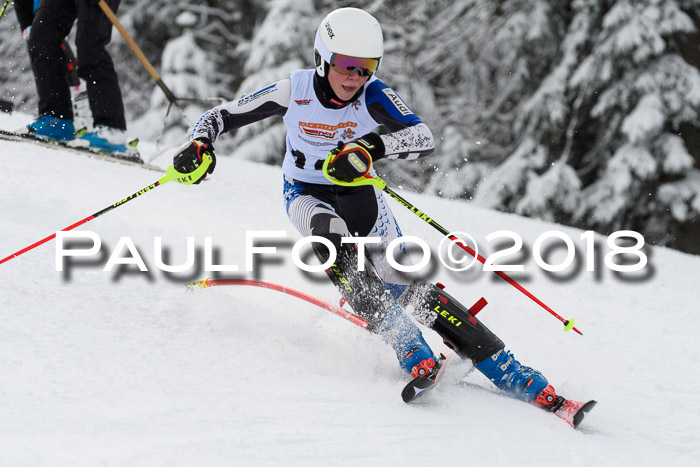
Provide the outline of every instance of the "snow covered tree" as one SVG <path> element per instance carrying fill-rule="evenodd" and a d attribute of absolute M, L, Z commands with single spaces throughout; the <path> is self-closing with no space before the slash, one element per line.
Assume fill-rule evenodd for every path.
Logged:
<path fill-rule="evenodd" d="M 549 73 L 536 93 L 525 102 L 515 128 L 543 148 L 542 165 L 527 175 L 527 187 L 503 205 L 505 209 L 594 229 L 606 234 L 619 229 L 632 229 L 647 235 L 648 240 L 664 244 L 673 240 L 668 234 L 674 223 L 683 223 L 699 215 L 698 184 L 690 181 L 696 177 L 693 159 L 678 133 L 683 124 L 696 128 L 700 106 L 700 74 L 697 68 L 687 63 L 679 52 L 679 42 L 685 34 L 695 31 L 693 22 L 676 1 L 646 0 L 607 2 L 580 0 L 571 2 L 571 22 L 562 44 L 563 58 Z"/>
<path fill-rule="evenodd" d="M 288 77 L 293 70 L 313 66 L 313 34 L 316 22 L 313 3 L 309 0 L 274 0 L 267 5 L 269 9 L 262 24 L 257 28 L 251 41 L 246 47 L 247 60 L 243 68 L 244 79 L 239 87 L 238 98 L 261 89 L 265 86 Z M 284 156 L 286 128 L 281 120 L 276 118 L 262 121 L 239 129 L 233 138 L 222 140 L 220 146 L 226 148 L 235 148 L 234 156 L 263 162 L 280 164 Z"/>
<path fill-rule="evenodd" d="M 436 110 L 435 94 L 432 86 L 428 81 L 430 77 L 428 70 L 432 61 L 426 56 L 426 52 L 433 49 L 431 45 L 432 16 L 436 11 L 434 2 L 409 2 L 394 0 L 386 0 L 382 2 L 358 2 L 352 5 L 366 10 L 378 18 L 383 30 L 385 45 L 384 55 L 378 77 L 394 89 L 408 104 L 432 128 L 440 128 L 438 116 Z M 403 161 L 396 163 L 380 163 L 377 167 L 388 181 L 420 191 L 424 189 L 426 164 L 422 161 Z M 334 9 L 329 7 L 327 11 Z"/>
<path fill-rule="evenodd" d="M 517 128 L 517 120 L 524 100 L 535 92 L 550 66 L 560 55 L 558 45 L 562 39 L 565 10 L 551 2 L 540 0 L 535 2 L 509 1 L 500 2 L 478 1 L 461 1 L 450 8 L 445 4 L 445 13 L 437 16 L 434 42 L 445 45 L 428 51 L 438 57 L 430 60 L 432 73 L 430 81 L 436 88 L 443 121 L 447 123 L 440 135 L 447 151 L 443 147 L 438 163 L 439 171 L 430 184 L 431 191 L 447 196 L 470 198 L 476 196 L 478 203 L 493 207 L 507 206 L 524 188 L 530 172 L 541 168 L 547 151 L 537 141 Z M 511 154 L 512 160 L 503 162 Z"/>
<path fill-rule="evenodd" d="M 241 45 L 249 39 L 255 22 L 263 14 L 257 1 L 209 0 L 195 4 L 185 1 L 168 2 L 160 1 L 130 0 L 136 4 L 128 8 L 122 8 L 123 16 L 121 20 L 157 70 L 165 83 L 177 97 L 188 99 L 179 102 L 187 117 L 183 119 L 178 108 L 171 107 L 165 127 L 172 127 L 170 136 L 165 136 L 165 140 L 178 141 L 186 134 L 185 120 L 191 125 L 204 110 L 222 102 L 210 98 L 219 97 L 230 98 L 241 79 L 241 70 L 244 56 Z M 160 132 L 169 102 L 125 44 L 119 44 L 117 54 L 129 71 L 121 81 L 127 107 L 142 116 L 137 127 L 146 127 L 150 133 L 149 137 Z M 177 18 L 188 18 L 189 24 L 178 24 Z M 211 99 L 197 103 L 190 99 Z"/>
<path fill-rule="evenodd" d="M 460 1 L 446 16 L 463 27 L 465 37 L 447 25 L 437 28 L 446 66 L 432 79 L 441 108 L 448 109 L 452 118 L 450 126 L 437 129 L 444 139 L 442 159 L 436 163 L 441 169 L 431 182 L 431 191 L 448 196 L 472 197 L 482 205 L 593 229 L 606 233 L 624 228 L 642 231 L 649 241 L 665 244 L 674 242 L 673 233 L 699 225 L 697 165 L 687 146 L 698 133 L 698 63 L 685 58 L 697 53 L 697 41 L 688 45 L 690 35 L 697 33 L 698 5 L 692 2 L 651 0 L 628 1 L 574 0 L 566 3 L 542 0 L 535 2 L 504 1 L 500 2 Z M 445 76 L 457 85 L 444 86 L 456 106 L 441 98 L 441 81 Z M 461 50 L 457 40 L 450 41 L 452 34 L 464 40 Z"/>
<path fill-rule="evenodd" d="M 161 78 L 175 96 L 182 99 L 173 104 L 167 98 L 159 89 L 151 95 L 149 111 L 137 121 L 136 126 L 142 129 L 142 135 L 152 140 L 160 138 L 165 142 L 176 144 L 186 136 L 188 129 L 204 111 L 220 102 L 214 97 L 217 92 L 216 87 L 207 79 L 214 73 L 214 66 L 196 42 L 191 28 L 197 24 L 198 18 L 192 12 L 184 11 L 176 17 L 175 22 L 184 29 L 184 33 L 171 41 L 164 48 L 161 61 Z"/>
<path fill-rule="evenodd" d="M 117 16 L 178 97 L 239 97 L 288 76 L 293 69 L 312 67 L 313 34 L 323 16 L 338 6 L 365 8 L 381 22 L 385 37 L 385 57 L 378 76 L 392 86 L 428 124 L 436 137 L 436 155 L 415 162 L 378 163 L 378 169 L 392 184 L 474 202 L 492 208 L 545 219 L 606 233 L 624 228 L 642 232 L 649 241 L 700 253 L 700 121 L 700 2 L 692 0 L 360 0 L 341 2 L 334 0 L 203 0 L 195 4 L 182 0 L 123 0 Z M 131 129 L 137 114 L 164 117 L 166 103 L 159 89 L 115 30 L 110 50 L 116 63 Z M 3 83 L 2 96 L 30 113 L 35 111 L 34 87 L 25 44 L 12 17 L 0 21 L 0 73 Z M 285 128 L 279 119 L 269 119 L 242 129 L 217 143 L 217 150 L 276 165 L 283 157 Z M 182 28 L 172 20 L 184 11 L 197 19 L 190 28 Z M 171 109 L 173 136 L 185 134 L 178 111 Z M 186 111 L 199 114 L 202 107 Z"/>
<path fill-rule="evenodd" d="M 0 23 L 0 82 L 2 86 L 0 90 L 0 99 L 14 103 L 15 111 L 21 111 L 32 114 L 36 112 L 36 94 L 27 47 L 18 23 L 12 2 L 7 8 Z"/>

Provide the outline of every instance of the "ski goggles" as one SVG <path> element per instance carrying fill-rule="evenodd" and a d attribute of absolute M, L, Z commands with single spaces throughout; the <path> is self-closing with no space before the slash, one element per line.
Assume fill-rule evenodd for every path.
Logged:
<path fill-rule="evenodd" d="M 371 76 L 377 69 L 381 60 L 377 58 L 363 58 L 355 57 L 339 54 L 333 54 L 331 57 L 330 65 L 332 69 L 341 74 L 346 75 L 350 75 L 357 70 L 360 76 Z"/>

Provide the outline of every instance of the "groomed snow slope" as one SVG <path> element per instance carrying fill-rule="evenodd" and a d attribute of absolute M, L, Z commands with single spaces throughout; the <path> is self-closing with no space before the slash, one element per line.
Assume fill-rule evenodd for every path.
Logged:
<path fill-rule="evenodd" d="M 171 252 L 170 265 L 184 262 L 186 238 L 192 235 L 200 248 L 208 235 L 220 251 L 219 264 L 244 264 L 244 231 L 283 230 L 289 234 L 276 255 L 258 265 L 256 277 L 293 286 L 335 303 L 339 295 L 320 273 L 313 279 L 297 270 L 290 259 L 291 243 L 299 238 L 283 212 L 280 169 L 220 156 L 216 172 L 201 186 L 185 187 L 171 182 L 82 226 L 79 230 L 96 232 L 102 240 L 103 257 L 60 273 L 55 270 L 55 242 L 43 245 L 0 266 L 0 465 L 14 466 L 357 465 L 602 466 L 695 465 L 700 456 L 700 406 L 696 392 L 700 384 L 697 309 L 700 298 L 700 258 L 661 248 L 651 248 L 649 264 L 638 281 L 624 281 L 598 262 L 595 274 L 580 266 L 563 281 L 542 274 L 531 255 L 533 241 L 546 230 L 561 230 L 573 238 L 583 261 L 583 243 L 574 229 L 471 207 L 468 203 L 402 193 L 448 229 L 467 231 L 482 243 L 489 233 L 505 229 L 522 235 L 528 252 L 508 259 L 525 265 L 526 272 L 512 275 L 563 317 L 573 317 L 584 336 L 562 331 L 561 322 L 490 272 L 451 273 L 439 266 L 429 279 L 447 284 L 447 291 L 469 306 L 483 295 L 490 303 L 479 316 L 523 362 L 541 370 L 563 395 L 580 400 L 596 399 L 600 402 L 577 432 L 549 413 L 483 389 L 455 384 L 472 366 L 453 359 L 440 386 L 415 405 L 405 405 L 398 396 L 405 380 L 389 347 L 356 326 L 293 297 L 252 287 L 221 287 L 188 292 L 183 284 L 211 273 L 167 274 L 155 269 L 153 239 L 159 235 Z M 115 202 L 159 179 L 159 173 L 27 144 L 0 141 L 4 175 L 0 190 L 0 258 L 8 255 Z M 151 272 L 139 272 L 135 267 L 107 272 L 101 270 L 121 237 L 131 237 Z M 441 236 L 405 209 L 389 200 L 405 234 L 420 236 L 435 247 Z M 0 115 L 0 128 L 11 129 L 24 123 L 23 116 Z M 444 349 L 438 336 L 424 332 L 436 351 Z M 469 381 L 488 387 L 482 377 L 470 374 Z M 171 153 L 153 162 L 166 167 Z M 599 247 L 606 253 L 605 238 L 598 237 Z M 154 150 L 143 144 L 146 157 Z"/>

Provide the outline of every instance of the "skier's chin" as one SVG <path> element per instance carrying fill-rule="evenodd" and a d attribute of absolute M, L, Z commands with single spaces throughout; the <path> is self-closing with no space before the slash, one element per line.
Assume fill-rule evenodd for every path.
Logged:
<path fill-rule="evenodd" d="M 338 97 L 345 101 L 347 101 L 351 99 L 355 94 L 359 88 L 357 87 L 349 87 L 341 85 L 341 92 Z"/>

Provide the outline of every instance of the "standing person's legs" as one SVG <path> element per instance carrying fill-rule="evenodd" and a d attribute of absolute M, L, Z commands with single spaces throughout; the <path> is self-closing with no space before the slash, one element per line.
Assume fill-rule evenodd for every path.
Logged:
<path fill-rule="evenodd" d="M 52 0 L 42 1 L 36 12 L 28 41 L 30 59 L 39 101 L 38 110 L 40 116 L 44 115 L 68 120 L 72 120 L 73 116 L 70 91 L 66 78 L 64 55 L 60 44 L 69 33 L 75 18 L 75 0 Z"/>
<path fill-rule="evenodd" d="M 126 126 L 122 96 L 114 64 L 106 48 L 111 39 L 112 24 L 99 7 L 91 2 L 84 0 L 76 0 L 78 23 L 76 37 L 76 43 L 78 59 L 78 75 L 87 82 L 88 98 L 94 121 L 95 126 L 100 125 L 125 130 Z M 115 13 L 121 0 L 105 0 Z"/>

